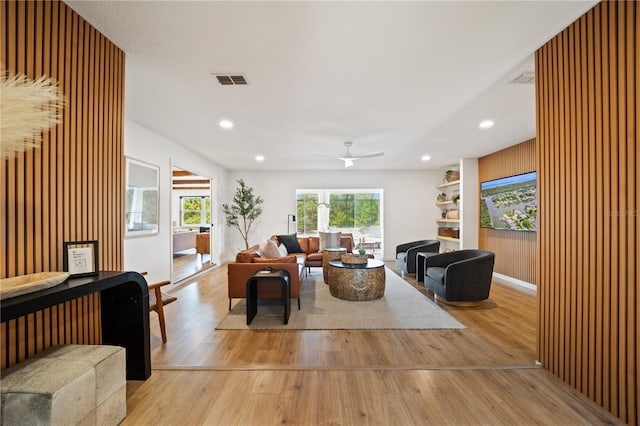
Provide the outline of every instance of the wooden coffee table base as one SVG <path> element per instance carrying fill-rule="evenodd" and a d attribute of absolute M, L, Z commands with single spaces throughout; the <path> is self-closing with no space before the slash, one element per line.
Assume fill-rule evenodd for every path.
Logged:
<path fill-rule="evenodd" d="M 346 300 L 357 301 L 375 300 L 383 297 L 385 288 L 385 281 L 386 277 L 384 267 L 368 268 L 354 268 L 330 266 L 331 270 L 329 280 L 330 292 L 334 297 Z"/>

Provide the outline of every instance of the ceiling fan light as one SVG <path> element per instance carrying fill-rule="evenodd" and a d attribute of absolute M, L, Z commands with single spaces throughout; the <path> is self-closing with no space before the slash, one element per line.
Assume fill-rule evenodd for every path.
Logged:
<path fill-rule="evenodd" d="M 354 165 L 354 162 L 353 161 L 349 159 L 345 159 L 344 161 L 345 165 L 345 168 L 348 168 Z"/>

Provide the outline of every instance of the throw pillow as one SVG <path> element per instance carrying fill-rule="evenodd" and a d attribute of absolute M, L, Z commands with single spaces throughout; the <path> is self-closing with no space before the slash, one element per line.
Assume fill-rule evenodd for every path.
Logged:
<path fill-rule="evenodd" d="M 297 239 L 297 234 L 296 233 L 289 235 L 277 235 L 278 241 L 286 247 L 288 253 L 304 253 Z"/>
<path fill-rule="evenodd" d="M 278 246 L 278 250 L 279 250 L 281 258 L 282 257 L 284 257 L 288 255 L 288 251 L 285 245 L 284 244 L 280 244 L 280 246 Z"/>
<path fill-rule="evenodd" d="M 252 264 L 253 263 L 296 263 L 296 256 L 292 255 L 289 255 L 289 256 L 273 258 L 268 259 L 266 258 L 253 258 Z"/>
<path fill-rule="evenodd" d="M 281 257 L 277 246 L 274 241 L 268 240 L 265 245 L 264 248 L 261 248 L 261 257 L 266 258 L 276 258 Z"/>

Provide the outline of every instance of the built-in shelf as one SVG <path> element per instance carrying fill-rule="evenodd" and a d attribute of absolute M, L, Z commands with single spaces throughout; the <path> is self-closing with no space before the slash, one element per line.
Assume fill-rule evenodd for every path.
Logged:
<path fill-rule="evenodd" d="M 457 181 L 453 181 L 449 182 L 436 186 L 437 189 L 440 189 L 448 187 L 455 185 L 458 185 L 460 182 L 460 180 L 455 180 Z"/>
<path fill-rule="evenodd" d="M 437 236 L 436 239 L 439 240 L 444 241 L 457 242 L 461 241 L 459 239 L 455 238 L 441 236 Z"/>
<path fill-rule="evenodd" d="M 435 205 L 440 208 L 441 212 L 446 212 L 448 215 L 450 210 L 459 210 L 461 201 L 460 192 L 461 179 L 445 182 L 434 186 L 440 193 L 438 197 L 446 198 L 442 201 L 436 200 Z M 455 229 L 460 233 L 462 223 L 458 215 L 450 214 L 452 218 L 438 216 L 434 218 L 440 234 L 446 226 L 451 230 Z M 443 248 L 453 249 L 459 249 L 460 238 L 455 238 L 443 236 L 436 236 L 437 240 L 441 241 Z M 462 235 L 457 233 L 442 232 L 447 235 Z M 454 170 L 453 164 L 449 170 Z M 445 176 L 450 175 L 444 171 Z M 455 196 L 456 202 L 452 201 Z"/>

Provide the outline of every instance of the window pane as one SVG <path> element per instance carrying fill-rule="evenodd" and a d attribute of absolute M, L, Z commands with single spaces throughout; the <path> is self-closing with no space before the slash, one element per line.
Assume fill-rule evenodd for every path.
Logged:
<path fill-rule="evenodd" d="M 206 196 L 199 196 L 191 197 L 185 196 L 181 198 L 181 225 L 205 225 L 210 224 L 211 219 L 210 208 L 210 197 Z"/>
<path fill-rule="evenodd" d="M 300 233 L 308 234 L 317 232 L 318 226 L 318 194 L 296 194 L 296 209 L 297 221 L 296 230 Z"/>

